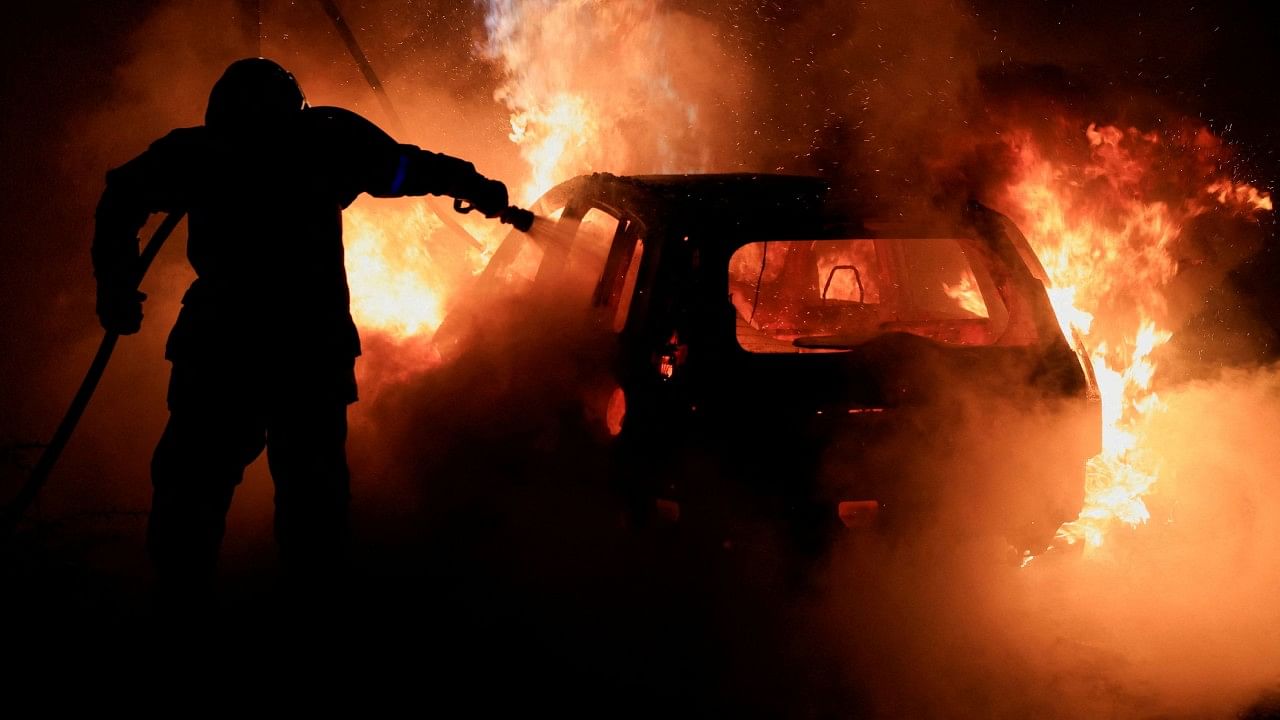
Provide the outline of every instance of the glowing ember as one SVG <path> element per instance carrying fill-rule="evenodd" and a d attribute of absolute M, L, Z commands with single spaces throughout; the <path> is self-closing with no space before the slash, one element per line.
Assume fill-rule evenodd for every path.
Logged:
<path fill-rule="evenodd" d="M 1248 185 L 1187 173 L 1187 185 L 1169 192 L 1168 160 L 1196 155 L 1158 134 L 1091 125 L 1084 131 L 1088 144 L 1085 157 L 1059 157 L 1071 143 L 1050 149 L 1038 145 L 1028 133 L 1015 134 L 1010 144 L 1018 163 L 1003 200 L 1007 211 L 1029 239 L 1051 281 L 1049 295 L 1068 338 L 1083 336 L 1101 390 L 1103 411 L 1103 450 L 1087 466 L 1085 506 L 1079 518 L 1061 527 L 1057 537 L 1068 545 L 1083 541 L 1089 549 L 1103 545 L 1108 529 L 1119 523 L 1134 526 L 1151 518 L 1143 499 L 1157 481 L 1160 463 L 1147 448 L 1146 422 L 1163 407 L 1152 386 L 1157 367 L 1153 354 L 1173 336 L 1162 324 L 1168 322 L 1164 291 L 1179 269 L 1170 251 L 1191 219 L 1213 209 L 1202 198 L 1210 195 L 1224 210 L 1246 215 L 1272 209 L 1270 196 Z M 1217 140 L 1202 130 L 1191 150 L 1217 146 Z"/>

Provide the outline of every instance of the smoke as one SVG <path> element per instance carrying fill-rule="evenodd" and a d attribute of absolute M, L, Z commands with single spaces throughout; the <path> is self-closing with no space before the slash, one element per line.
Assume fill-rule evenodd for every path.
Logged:
<path fill-rule="evenodd" d="M 832 561 L 829 593 L 822 595 L 811 618 L 857 672 L 852 682 L 871 697 L 873 716 L 1022 717 L 1136 716 L 1232 717 L 1280 678 L 1280 649 L 1274 641 L 1279 615 L 1267 596 L 1277 579 L 1275 521 L 1280 508 L 1280 490 L 1271 478 L 1277 457 L 1265 429 L 1280 411 L 1276 369 L 1225 372 L 1213 380 L 1192 383 L 1165 395 L 1169 410 L 1151 421 L 1164 467 L 1151 499 L 1154 521 L 1112 539 L 1102 553 L 1085 558 L 1047 555 L 1020 569 L 991 562 L 993 547 L 951 536 L 950 545 L 924 541 L 891 547 L 873 539 L 850 540 Z"/>

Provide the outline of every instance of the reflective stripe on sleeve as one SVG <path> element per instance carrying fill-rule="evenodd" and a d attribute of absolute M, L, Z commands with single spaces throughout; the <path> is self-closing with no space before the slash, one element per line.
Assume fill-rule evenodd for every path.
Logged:
<path fill-rule="evenodd" d="M 391 185 L 390 190 L 392 194 L 398 194 L 406 179 L 409 163 L 409 156 L 406 154 L 401 154 L 395 177 Z"/>

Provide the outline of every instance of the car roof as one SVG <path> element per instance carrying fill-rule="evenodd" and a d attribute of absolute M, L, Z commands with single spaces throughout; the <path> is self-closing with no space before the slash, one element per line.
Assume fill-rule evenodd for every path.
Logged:
<path fill-rule="evenodd" d="M 642 219 L 660 214 L 667 219 L 699 219 L 723 225 L 750 220 L 758 221 L 766 216 L 787 218 L 788 223 L 820 212 L 829 189 L 827 181 L 814 177 L 748 173 L 617 176 L 609 173 L 597 173 L 568 180 L 547 194 L 549 199 L 558 196 L 566 201 L 573 196 L 590 198 L 592 202 L 622 210 Z"/>
<path fill-rule="evenodd" d="M 882 196 L 870 193 L 853 183 L 840 183 L 813 176 L 758 173 L 666 174 L 623 176 L 597 172 L 572 179 L 552 190 L 547 197 L 586 196 L 594 203 L 628 212 L 643 221 L 654 219 L 694 226 L 707 225 L 739 230 L 738 236 L 777 237 L 780 231 L 796 237 L 830 232 L 833 227 L 854 228 L 887 222 L 900 223 L 904 218 L 923 217 L 944 218 L 942 224 L 954 226 L 964 213 L 989 210 L 965 198 L 925 198 L 912 200 L 894 195 L 892 205 Z"/>
<path fill-rule="evenodd" d="M 756 173 L 681 174 L 618 176 L 601 173 L 602 180 L 628 185 L 651 192 L 688 198 L 699 198 L 722 197 L 727 195 L 740 197 L 758 195 L 809 196 L 824 195 L 829 189 L 829 182 L 814 176 Z"/>

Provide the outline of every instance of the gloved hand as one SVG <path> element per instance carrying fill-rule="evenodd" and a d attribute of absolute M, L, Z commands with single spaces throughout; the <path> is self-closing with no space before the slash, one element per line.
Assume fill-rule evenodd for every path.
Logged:
<path fill-rule="evenodd" d="M 139 332 L 143 316 L 142 304 L 147 296 L 134 288 L 126 287 L 114 287 L 100 285 L 97 294 L 96 310 L 102 327 L 108 332 L 124 335 L 130 335 Z"/>
<path fill-rule="evenodd" d="M 496 218 L 509 207 L 508 191 L 504 183 L 486 178 L 481 180 L 465 199 L 473 205 L 475 209 L 488 218 Z"/>

